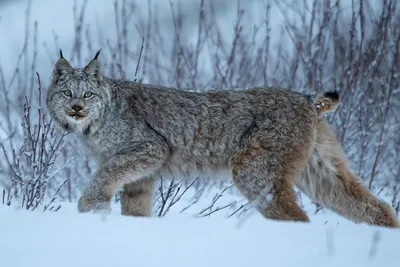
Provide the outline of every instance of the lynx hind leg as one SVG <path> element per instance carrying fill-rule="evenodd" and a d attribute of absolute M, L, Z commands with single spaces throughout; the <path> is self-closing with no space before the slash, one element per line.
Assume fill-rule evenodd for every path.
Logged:
<path fill-rule="evenodd" d="M 154 179 L 148 178 L 133 182 L 125 185 L 122 192 L 120 193 L 121 213 L 128 216 L 144 216 L 149 217 L 152 213 L 152 208 L 154 192 Z"/>
<path fill-rule="evenodd" d="M 273 148 L 269 149 L 262 148 L 257 143 L 253 146 L 249 146 L 244 148 L 235 155 L 232 162 L 232 172 L 234 184 L 242 194 L 252 202 L 258 211 L 266 218 L 277 220 L 282 220 L 301 221 L 308 222 L 309 218 L 296 202 L 296 195 L 293 186 L 294 164 L 298 164 L 288 158 L 285 159 L 277 153 L 273 153 Z"/>
<path fill-rule="evenodd" d="M 300 174 L 296 176 L 295 184 L 315 202 L 325 206 L 342 216 L 358 223 L 365 223 L 373 225 L 392 227 L 400 227 L 395 214 L 392 210 L 389 205 L 375 197 L 361 182 L 359 178 L 350 170 L 340 146 L 337 142 L 334 134 L 322 119 L 318 125 L 318 134 L 317 143 L 314 151 L 305 170 Z"/>

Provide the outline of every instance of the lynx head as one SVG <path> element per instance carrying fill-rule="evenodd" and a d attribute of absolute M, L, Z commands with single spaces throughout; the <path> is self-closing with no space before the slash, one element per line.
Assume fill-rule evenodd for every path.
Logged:
<path fill-rule="evenodd" d="M 103 78 L 100 64 L 97 58 L 99 55 L 100 49 L 96 54 L 93 60 L 88 63 L 84 68 L 73 68 L 67 60 L 63 56 L 60 49 L 60 58 L 55 65 L 51 84 L 47 91 L 46 100 L 46 104 L 51 116 L 61 129 L 79 132 L 85 134 L 89 134 L 92 127 L 103 115 L 110 97 L 109 93 L 103 83 Z"/>

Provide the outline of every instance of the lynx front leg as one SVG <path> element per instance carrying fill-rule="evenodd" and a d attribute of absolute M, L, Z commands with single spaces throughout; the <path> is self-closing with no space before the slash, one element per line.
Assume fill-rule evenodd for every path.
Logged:
<path fill-rule="evenodd" d="M 138 181 L 127 184 L 124 186 L 124 190 L 120 194 L 121 211 L 122 215 L 133 216 L 149 216 L 151 215 L 153 199 L 154 195 L 154 184 L 155 182 L 153 178 L 146 178 Z"/>
<path fill-rule="evenodd" d="M 100 167 L 100 168 L 94 175 L 89 185 L 88 185 L 78 203 L 78 212 L 85 212 L 103 210 L 110 210 L 110 201 L 113 195 L 126 184 L 137 181 L 157 171 L 162 165 L 167 157 L 168 149 L 166 145 L 154 143 L 146 143 L 126 150 L 122 153 L 120 153 L 110 159 Z"/>

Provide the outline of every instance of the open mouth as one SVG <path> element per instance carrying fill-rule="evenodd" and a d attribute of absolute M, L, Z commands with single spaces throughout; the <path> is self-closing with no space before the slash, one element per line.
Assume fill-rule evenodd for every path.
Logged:
<path fill-rule="evenodd" d="M 75 120 L 80 120 L 86 117 L 85 116 L 85 115 L 82 114 L 77 112 L 68 112 L 67 115 L 71 118 Z"/>

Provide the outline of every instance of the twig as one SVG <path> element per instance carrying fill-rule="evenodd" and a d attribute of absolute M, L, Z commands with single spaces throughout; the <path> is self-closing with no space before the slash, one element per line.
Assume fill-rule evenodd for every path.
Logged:
<path fill-rule="evenodd" d="M 135 75 L 134 82 L 138 81 L 137 80 L 137 75 L 140 63 L 143 50 L 144 46 L 144 37 L 142 37 L 142 40 L 140 52 L 137 65 L 136 66 Z"/>

